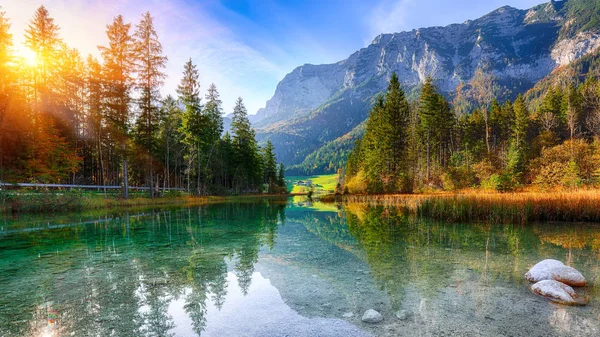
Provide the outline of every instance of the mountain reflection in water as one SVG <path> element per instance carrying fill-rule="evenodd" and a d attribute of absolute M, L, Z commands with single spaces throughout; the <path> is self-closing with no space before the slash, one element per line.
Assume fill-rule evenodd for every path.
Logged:
<path fill-rule="evenodd" d="M 300 206 L 292 202 L 266 200 L 253 203 L 228 203 L 191 208 L 68 215 L 42 218 L 30 217 L 0 219 L 0 336 L 194 336 L 435 336 L 439 335 L 534 336 L 564 336 L 599 335 L 600 305 L 597 300 L 600 269 L 600 226 L 592 224 L 548 224 L 526 225 L 455 224 L 429 221 L 408 216 L 398 209 L 353 204 L 338 208 L 316 204 Z M 581 290 L 591 299 L 587 307 L 566 307 L 553 304 L 531 294 L 523 275 L 531 265 L 544 258 L 560 259 L 580 270 L 588 278 L 589 286 Z M 384 321 L 378 324 L 361 323 L 361 315 L 368 309 L 375 309 L 383 315 Z M 395 316 L 398 311 L 404 311 L 402 319 Z"/>

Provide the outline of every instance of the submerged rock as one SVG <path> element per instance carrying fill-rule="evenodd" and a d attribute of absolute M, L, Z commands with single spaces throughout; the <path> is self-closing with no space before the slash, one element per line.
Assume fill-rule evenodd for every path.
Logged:
<path fill-rule="evenodd" d="M 544 297 L 558 303 L 572 305 L 583 305 L 587 304 L 587 300 L 581 297 L 569 286 L 560 282 L 553 280 L 543 280 L 538 282 L 531 287 L 532 292 L 536 294 Z"/>
<path fill-rule="evenodd" d="M 343 314 L 342 317 L 347 318 L 351 318 L 355 315 L 351 312 L 347 312 Z"/>
<path fill-rule="evenodd" d="M 580 287 L 586 285 L 586 281 L 584 276 L 580 272 L 573 268 L 565 265 L 561 261 L 550 259 L 546 259 L 536 264 L 525 274 L 525 278 L 531 282 L 538 282 L 544 280 L 553 280 L 567 284 L 567 285 Z"/>
<path fill-rule="evenodd" d="M 410 314 L 405 310 L 401 310 L 397 312 L 396 313 L 396 317 L 401 320 L 405 320 L 409 318 Z"/>
<path fill-rule="evenodd" d="M 383 317 L 380 313 L 375 310 L 372 309 L 368 309 L 364 314 L 362 318 L 362 321 L 366 323 L 379 323 L 379 322 L 383 321 Z"/>
<path fill-rule="evenodd" d="M 586 280 L 584 276 L 576 269 L 569 266 L 565 266 L 557 268 L 552 270 L 553 275 L 552 276 L 554 280 L 558 281 L 571 286 L 580 287 L 586 286 Z"/>

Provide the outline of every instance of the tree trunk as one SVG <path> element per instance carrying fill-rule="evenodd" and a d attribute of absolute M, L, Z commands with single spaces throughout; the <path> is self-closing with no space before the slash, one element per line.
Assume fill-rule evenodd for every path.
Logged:
<path fill-rule="evenodd" d="M 488 118 L 487 116 L 486 118 L 484 118 L 485 126 L 486 145 L 488 156 L 490 153 L 489 134 L 489 129 Z M 487 111 L 486 114 L 487 115 Z"/>
<path fill-rule="evenodd" d="M 198 142 L 197 147 L 197 194 L 200 195 L 201 195 L 201 168 L 200 149 L 200 145 Z"/>
<path fill-rule="evenodd" d="M 129 194 L 128 175 L 128 161 L 129 160 L 125 159 L 123 161 L 123 169 L 124 189 L 124 198 L 128 200 Z"/>
<path fill-rule="evenodd" d="M 427 165 L 426 180 L 429 181 L 430 177 L 430 130 L 428 130 L 427 135 Z"/>
<path fill-rule="evenodd" d="M 124 191 L 123 195 L 125 199 L 128 199 L 129 195 L 128 173 L 128 161 L 127 156 L 125 152 L 126 151 L 126 147 L 125 143 L 122 144 L 123 154 L 123 173 L 124 187 Z"/>

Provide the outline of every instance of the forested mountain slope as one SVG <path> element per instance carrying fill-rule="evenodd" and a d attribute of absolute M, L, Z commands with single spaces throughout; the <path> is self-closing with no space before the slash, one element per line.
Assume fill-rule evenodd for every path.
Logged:
<path fill-rule="evenodd" d="M 391 73 L 396 72 L 405 91 L 411 98 L 429 75 L 443 94 L 452 100 L 457 96 L 467 98 L 466 110 L 471 110 L 468 101 L 473 99 L 472 84 L 477 71 L 482 69 L 493 77 L 495 84 L 495 96 L 500 100 L 511 98 L 530 89 L 554 71 L 594 52 L 600 45 L 600 0 L 568 0 L 551 2 L 526 10 L 521 10 L 506 6 L 498 9 L 478 19 L 444 27 L 433 27 L 392 34 L 383 34 L 375 38 L 371 44 L 338 63 L 323 65 L 304 65 L 297 68 L 280 82 L 273 96 L 253 119 L 260 141 L 272 140 L 279 159 L 289 166 L 301 164 L 310 156 L 315 157 L 321 147 L 336 148 L 331 142 L 346 135 L 366 119 L 375 95 L 385 90 Z M 312 159 L 299 167 L 321 170 L 336 162 L 314 164 Z"/>

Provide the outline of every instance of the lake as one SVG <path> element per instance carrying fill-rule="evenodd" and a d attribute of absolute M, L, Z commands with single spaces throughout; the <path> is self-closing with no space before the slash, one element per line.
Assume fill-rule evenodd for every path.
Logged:
<path fill-rule="evenodd" d="M 556 223 L 525 225 L 459 224 L 429 221 L 404 214 L 401 209 L 352 204 L 345 207 L 299 202 L 290 199 L 208 205 L 203 207 L 99 212 L 38 217 L 30 216 L 0 218 L 0 336 L 422 336 L 596 336 L 600 334 L 600 225 Z M 588 307 L 571 307 L 555 304 L 532 294 L 523 276 L 532 265 L 545 258 L 559 259 L 578 269 L 586 276 L 589 285 L 579 291 L 590 299 Z M 367 309 L 376 309 L 385 319 L 377 324 L 363 323 L 360 318 Z"/>

